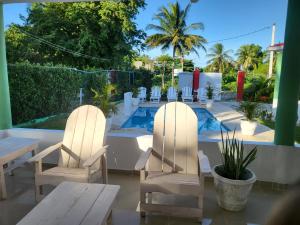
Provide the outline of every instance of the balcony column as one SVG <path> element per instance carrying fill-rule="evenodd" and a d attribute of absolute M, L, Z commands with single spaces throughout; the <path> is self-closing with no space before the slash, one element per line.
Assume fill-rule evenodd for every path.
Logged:
<path fill-rule="evenodd" d="M 11 114 L 10 98 L 9 91 L 8 76 L 7 69 L 6 50 L 5 43 L 4 22 L 3 8 L 3 4 L 1 2 L 0 4 L 0 130 L 3 129 L 11 128 L 12 125 Z"/>
<path fill-rule="evenodd" d="M 279 89 L 278 98 L 278 104 L 276 116 L 275 131 L 275 137 L 274 142 L 278 145 L 282 145 L 293 146 L 295 139 L 295 129 L 297 120 L 298 104 L 300 81 L 300 28 L 300 0 L 288 0 L 288 7 L 285 34 L 284 46 L 281 72 Z"/>

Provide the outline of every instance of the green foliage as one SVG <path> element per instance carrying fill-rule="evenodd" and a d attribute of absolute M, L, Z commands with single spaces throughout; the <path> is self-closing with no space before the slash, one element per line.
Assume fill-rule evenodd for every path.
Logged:
<path fill-rule="evenodd" d="M 120 68 L 127 66 L 126 62 L 133 56 L 133 49 L 143 47 L 142 41 L 145 37 L 145 33 L 137 27 L 135 20 L 136 16 L 141 8 L 145 6 L 144 0 L 121 0 L 117 1 L 107 0 L 103 0 L 98 2 L 54 3 L 33 3 L 28 9 L 28 15 L 24 20 L 24 25 L 12 25 L 6 30 L 7 52 L 8 62 L 12 63 L 28 61 L 32 63 L 48 63 L 59 64 L 63 62 L 66 65 L 78 68 L 86 68 L 87 66 L 101 68 L 107 68 L 111 67 Z M 43 42 L 39 38 L 64 47 L 78 54 L 74 55 L 60 49 L 51 47 Z M 85 54 L 93 57 L 79 56 L 79 54 Z M 24 35 L 24 31 L 35 36 Z"/>
<path fill-rule="evenodd" d="M 100 89 L 101 90 L 96 90 L 92 89 L 93 94 L 94 92 L 93 100 L 93 104 L 101 109 L 105 116 L 105 117 L 109 117 L 113 114 L 116 114 L 118 111 L 116 104 L 111 101 L 111 95 L 112 91 L 116 88 L 114 86 L 110 84 L 107 84 Z"/>
<path fill-rule="evenodd" d="M 247 75 L 246 78 L 244 88 L 244 99 L 248 101 L 252 101 L 271 102 L 273 98 L 273 96 L 275 81 L 274 77 L 267 79 L 265 76 L 261 75 Z"/>
<path fill-rule="evenodd" d="M 32 65 L 27 63 L 28 64 L 17 64 L 8 66 L 9 76 L 10 92 L 13 123 L 14 124 L 25 122 L 37 118 L 68 112 L 73 108 L 74 104 L 71 103 L 77 99 L 78 101 L 77 94 L 78 94 L 83 82 L 83 76 L 72 70 L 62 67 L 48 67 L 36 65 Z"/>
<path fill-rule="evenodd" d="M 244 113 L 246 118 L 250 121 L 254 120 L 255 116 L 256 118 L 257 112 L 259 105 L 257 102 L 252 102 L 244 101 L 240 103 L 239 109 Z"/>
<path fill-rule="evenodd" d="M 204 25 L 201 23 L 193 23 L 188 26 L 186 20 L 190 10 L 192 4 L 188 4 L 183 10 L 177 1 L 175 4 L 170 3 L 168 7 L 161 7 L 158 12 L 153 19 L 158 21 L 159 25 L 153 24 L 149 24 L 146 29 L 151 29 L 157 31 L 155 34 L 148 36 L 145 43 L 148 47 L 152 48 L 161 47 L 162 50 L 166 50 L 172 47 L 173 51 L 173 57 L 174 59 L 176 54 L 183 58 L 185 54 L 186 55 L 192 52 L 198 54 L 197 48 L 201 48 L 205 50 L 204 43 L 207 42 L 205 38 L 199 35 L 193 34 L 189 31 L 195 30 L 204 29 Z"/>
<path fill-rule="evenodd" d="M 206 91 L 208 92 L 206 92 L 208 99 L 212 99 L 213 95 L 213 87 L 210 85 L 209 84 L 206 88 Z"/>
<path fill-rule="evenodd" d="M 264 55 L 262 51 L 262 47 L 258 45 L 252 44 L 248 45 L 244 45 L 239 48 L 236 55 L 238 56 L 238 60 L 237 60 L 240 65 L 242 65 L 245 70 L 250 71 L 251 71 L 259 66 L 258 65 L 262 63 L 263 61 Z"/>
<path fill-rule="evenodd" d="M 223 45 L 221 43 L 217 43 L 210 49 L 210 53 L 206 55 L 210 58 L 209 59 L 207 63 L 209 64 L 208 68 L 209 67 L 210 72 L 218 72 L 223 73 L 231 66 L 232 66 L 233 59 L 230 55 L 231 52 L 232 54 L 232 50 L 225 50 Z"/>
<path fill-rule="evenodd" d="M 235 138 L 235 130 L 231 139 L 228 133 L 228 131 L 225 140 L 221 129 L 222 143 L 222 148 L 221 152 L 222 158 L 222 165 L 216 168 L 216 172 L 220 175 L 226 178 L 236 180 L 246 180 L 250 178 L 250 173 L 247 169 L 247 166 L 255 160 L 257 152 L 257 147 L 254 147 L 249 153 L 245 155 L 244 145 L 243 141 L 240 141 Z"/>
<path fill-rule="evenodd" d="M 137 87 L 133 87 L 131 91 L 132 92 L 132 96 L 133 98 L 137 98 L 137 97 L 139 93 L 138 88 Z"/>

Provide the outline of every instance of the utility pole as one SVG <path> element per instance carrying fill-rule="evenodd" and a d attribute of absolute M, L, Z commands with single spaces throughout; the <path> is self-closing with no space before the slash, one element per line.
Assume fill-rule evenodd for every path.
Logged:
<path fill-rule="evenodd" d="M 274 51 L 272 51 L 270 52 L 269 67 L 268 78 L 271 78 L 273 73 L 273 63 L 274 55 Z M 276 25 L 275 22 L 272 26 L 272 32 L 271 45 L 272 47 L 275 43 L 275 35 L 276 29 Z"/>

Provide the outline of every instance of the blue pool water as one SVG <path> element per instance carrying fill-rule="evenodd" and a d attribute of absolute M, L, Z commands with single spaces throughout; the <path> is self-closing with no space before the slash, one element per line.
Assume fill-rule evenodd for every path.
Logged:
<path fill-rule="evenodd" d="M 154 116 L 158 109 L 159 108 L 153 107 L 139 107 L 122 126 L 122 128 L 144 128 L 151 132 L 153 132 L 153 126 Z M 222 123 L 217 120 L 213 116 L 210 112 L 205 109 L 199 108 L 195 108 L 193 109 L 196 114 L 198 118 L 198 134 L 199 134 L 203 131 L 217 131 L 224 130 L 224 131 L 229 129 L 222 124 Z"/>

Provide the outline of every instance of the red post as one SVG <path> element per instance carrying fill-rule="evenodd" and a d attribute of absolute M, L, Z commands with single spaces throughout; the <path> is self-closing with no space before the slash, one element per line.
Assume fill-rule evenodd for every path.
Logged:
<path fill-rule="evenodd" d="M 238 101 L 242 101 L 243 99 L 244 84 L 245 76 L 245 72 L 243 71 L 238 71 L 237 84 L 237 96 L 236 100 Z"/>

